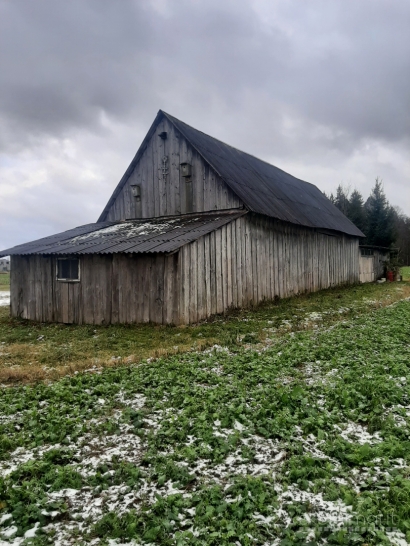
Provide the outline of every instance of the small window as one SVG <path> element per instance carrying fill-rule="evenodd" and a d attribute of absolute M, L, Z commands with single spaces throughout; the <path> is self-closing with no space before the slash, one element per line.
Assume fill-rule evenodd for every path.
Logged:
<path fill-rule="evenodd" d="M 80 281 L 80 275 L 79 258 L 57 258 L 57 280 L 64 281 Z"/>

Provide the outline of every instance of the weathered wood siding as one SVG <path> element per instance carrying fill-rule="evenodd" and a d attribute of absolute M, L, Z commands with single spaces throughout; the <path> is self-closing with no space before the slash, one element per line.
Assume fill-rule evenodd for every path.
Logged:
<path fill-rule="evenodd" d="M 373 249 L 373 255 L 369 255 L 361 256 L 359 252 L 359 277 L 361 283 L 373 282 L 383 276 L 385 272 L 385 262 L 389 260 L 389 253 L 378 249 Z"/>
<path fill-rule="evenodd" d="M 359 281 L 359 251 L 357 238 L 320 232 L 260 216 L 248 214 L 181 248 L 179 252 L 169 256 L 162 254 L 129 256 L 124 254 L 81 256 L 81 281 L 77 283 L 56 281 L 56 258 L 39 256 L 16 256 L 12 258 L 11 279 L 11 311 L 13 316 L 48 322 L 104 324 L 143 322 L 185 324 L 194 323 L 211 315 L 225 312 L 229 309 L 256 304 L 260 302 Z"/>
<path fill-rule="evenodd" d="M 124 187 L 109 210 L 106 220 L 111 221 L 121 220 L 129 218 L 145 218 L 183 214 L 189 212 L 199 212 L 242 207 L 242 202 L 187 142 L 168 120 L 163 119 L 159 124 L 155 132 L 149 141 L 147 147 Z M 190 163 L 192 167 L 192 176 L 191 189 L 180 172 L 180 166 L 182 162 Z M 141 186 L 141 202 L 137 205 L 129 187 L 134 184 Z M 166 165 L 168 173 L 164 180 L 162 176 L 163 160 L 164 156 L 168 158 Z M 158 135 L 167 131 L 167 139 L 163 140 Z M 187 192 L 192 191 L 192 197 L 187 196 Z M 186 208 L 190 202 L 193 210 Z"/>
<path fill-rule="evenodd" d="M 80 282 L 64 282 L 56 280 L 56 258 L 41 256 L 12 256 L 11 291 L 11 316 L 46 322 L 102 324 L 143 322 L 174 323 L 178 321 L 178 254 L 167 256 L 160 254 L 131 256 L 125 255 L 93 255 L 80 257 L 81 277 Z"/>
<path fill-rule="evenodd" d="M 336 236 L 262 217 L 246 215 L 182 248 L 180 252 L 180 322 L 193 323 L 215 313 L 222 313 L 231 308 L 252 305 L 262 301 L 288 297 L 299 293 L 310 292 L 342 284 L 359 282 L 359 262 L 358 239 L 341 235 Z"/>
<path fill-rule="evenodd" d="M 372 256 L 359 256 L 359 279 L 361 283 L 373 282 L 376 278 L 375 271 L 375 259 L 374 255 Z"/>

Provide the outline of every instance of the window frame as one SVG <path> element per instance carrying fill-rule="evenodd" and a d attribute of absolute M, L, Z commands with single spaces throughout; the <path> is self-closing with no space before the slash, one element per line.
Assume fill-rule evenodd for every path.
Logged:
<path fill-rule="evenodd" d="M 57 282 L 79 283 L 81 279 L 81 261 L 79 257 L 71 258 L 73 257 L 57 257 L 56 264 L 56 278 Z M 78 277 L 77 279 L 65 278 L 60 278 L 59 275 L 59 261 L 66 261 L 68 260 L 77 260 L 78 266 Z"/>

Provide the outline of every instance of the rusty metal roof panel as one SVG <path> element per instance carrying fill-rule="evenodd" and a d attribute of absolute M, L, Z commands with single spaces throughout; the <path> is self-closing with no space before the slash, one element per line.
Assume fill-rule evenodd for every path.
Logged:
<path fill-rule="evenodd" d="M 172 252 L 206 234 L 211 232 L 245 214 L 245 210 L 238 210 L 232 211 L 222 211 L 211 213 L 203 213 L 163 218 L 132 220 L 121 222 L 105 222 L 81 226 L 65 232 L 21 245 L 0 252 L 0 256 L 15 255 L 45 254 L 49 255 L 84 254 L 111 254 L 120 252 L 135 253 Z"/>

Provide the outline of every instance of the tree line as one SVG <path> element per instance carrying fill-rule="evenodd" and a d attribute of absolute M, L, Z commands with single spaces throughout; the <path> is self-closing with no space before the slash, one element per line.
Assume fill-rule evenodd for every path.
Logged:
<path fill-rule="evenodd" d="M 360 244 L 365 244 L 398 249 L 401 263 L 410 265 L 410 218 L 403 213 L 400 208 L 391 206 L 386 197 L 381 179 L 377 178 L 368 198 L 365 201 L 362 195 L 356 188 L 352 191 L 347 187 L 340 184 L 335 193 L 328 196 L 332 203 L 338 208 L 365 234 L 365 238 Z"/>

